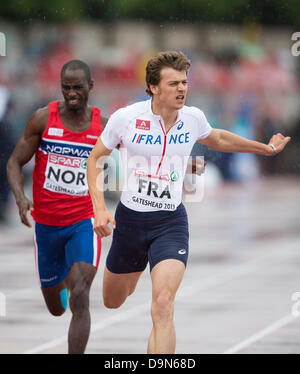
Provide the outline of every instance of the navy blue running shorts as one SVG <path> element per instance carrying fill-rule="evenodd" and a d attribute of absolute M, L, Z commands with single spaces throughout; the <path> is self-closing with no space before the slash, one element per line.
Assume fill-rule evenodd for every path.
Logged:
<path fill-rule="evenodd" d="M 113 232 L 113 240 L 106 261 L 106 266 L 111 272 L 120 274 L 124 273 L 139 272 L 145 269 L 149 260 L 150 270 L 159 262 L 168 259 L 176 259 L 183 262 L 186 267 L 188 256 L 188 247 L 189 235 L 187 214 L 182 202 L 175 211 L 165 211 L 143 212 L 135 211 L 128 208 L 119 202 L 115 213 L 116 227 Z"/>

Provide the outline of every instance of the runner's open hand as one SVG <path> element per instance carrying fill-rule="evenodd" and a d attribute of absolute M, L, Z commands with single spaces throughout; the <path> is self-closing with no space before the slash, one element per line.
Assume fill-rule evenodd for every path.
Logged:
<path fill-rule="evenodd" d="M 268 144 L 273 144 L 276 149 L 273 154 L 275 154 L 274 155 L 279 153 L 284 149 L 286 145 L 291 139 L 289 136 L 285 137 L 280 133 L 275 134 L 277 135 L 273 135 Z"/>

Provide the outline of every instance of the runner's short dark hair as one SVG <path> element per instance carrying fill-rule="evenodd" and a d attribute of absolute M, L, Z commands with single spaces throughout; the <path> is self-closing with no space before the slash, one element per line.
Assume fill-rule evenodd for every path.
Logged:
<path fill-rule="evenodd" d="M 147 86 L 146 91 L 147 94 L 152 97 L 153 95 L 150 88 L 150 85 L 157 85 L 160 83 L 161 77 L 160 73 L 163 67 L 170 67 L 176 70 L 181 71 L 185 70 L 187 73 L 190 66 L 190 61 L 182 52 L 170 51 L 161 52 L 154 57 L 149 60 L 146 67 L 146 82 Z"/>
<path fill-rule="evenodd" d="M 74 70 L 79 70 L 79 69 L 84 71 L 86 78 L 88 82 L 91 82 L 91 74 L 89 66 L 84 62 L 80 60 L 70 60 L 70 61 L 64 64 L 61 70 L 61 78 L 67 69 Z"/>

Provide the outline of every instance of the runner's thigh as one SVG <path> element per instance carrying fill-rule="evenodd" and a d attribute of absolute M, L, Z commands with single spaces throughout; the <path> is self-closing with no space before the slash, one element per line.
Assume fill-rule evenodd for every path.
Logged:
<path fill-rule="evenodd" d="M 111 272 L 107 267 L 105 267 L 103 279 L 103 297 L 104 305 L 109 308 L 116 308 L 120 306 L 125 301 L 128 296 L 134 292 L 137 283 L 140 276 L 141 276 L 142 272 L 136 272 L 119 274 Z"/>
<path fill-rule="evenodd" d="M 65 280 L 54 286 L 46 288 L 41 288 L 42 292 L 45 302 L 50 313 L 55 316 L 59 316 L 63 314 L 67 308 L 68 304 L 68 294 L 66 282 Z"/>
<path fill-rule="evenodd" d="M 73 265 L 73 264 L 81 262 L 93 265 L 97 270 L 99 263 L 101 251 L 101 238 L 97 236 L 93 229 L 93 218 L 80 221 L 74 225 L 70 226 L 69 230 L 68 239 L 65 246 L 66 258 L 68 269 L 69 272 Z"/>
<path fill-rule="evenodd" d="M 185 266 L 183 262 L 179 260 L 173 259 L 167 259 L 169 260 L 164 260 L 155 265 L 151 272 L 152 286 L 152 295 L 154 300 L 160 295 L 166 296 L 169 298 L 174 299 L 179 286 L 182 280 L 185 270 Z"/>
<path fill-rule="evenodd" d="M 68 269 L 65 254 L 65 249 L 66 239 L 64 235 L 64 227 L 49 226 L 35 223 L 34 235 L 35 251 L 36 267 L 40 282 L 41 288 L 51 288 L 61 283 L 68 275 Z"/>

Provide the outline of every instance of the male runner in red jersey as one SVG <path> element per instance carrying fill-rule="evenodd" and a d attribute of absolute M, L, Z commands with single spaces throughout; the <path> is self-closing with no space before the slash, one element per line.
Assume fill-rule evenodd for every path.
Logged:
<path fill-rule="evenodd" d="M 30 118 L 25 128 L 23 135 L 17 144 L 7 164 L 7 173 L 9 182 L 16 199 L 21 220 L 25 226 L 32 227 L 26 213 L 33 208 L 31 212 L 35 222 L 34 235 L 36 265 L 45 302 L 51 314 L 59 316 L 65 312 L 68 304 L 68 289 L 70 294 L 69 301 L 72 314 L 68 337 L 68 353 L 84 353 L 90 332 L 89 291 L 98 266 L 101 248 L 101 241 L 93 231 L 93 210 L 86 179 L 86 161 L 108 119 L 100 117 L 100 109 L 88 105 L 88 98 L 93 85 L 89 68 L 83 61 L 73 60 L 64 65 L 61 72 L 61 87 L 64 100 L 52 102 L 46 107 L 37 110 Z M 33 203 L 24 195 L 22 168 L 35 155 L 35 164 L 33 176 Z"/>

